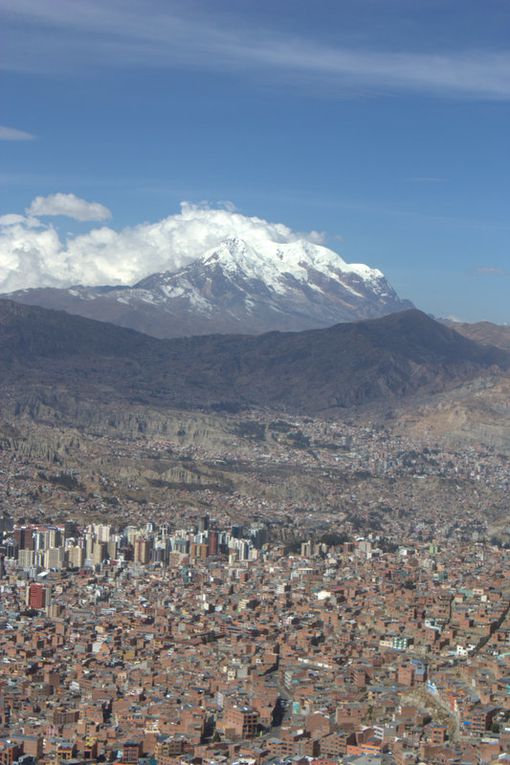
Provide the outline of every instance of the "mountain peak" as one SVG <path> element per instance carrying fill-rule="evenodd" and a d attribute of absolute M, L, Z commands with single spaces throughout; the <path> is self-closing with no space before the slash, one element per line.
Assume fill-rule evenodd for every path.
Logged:
<path fill-rule="evenodd" d="M 291 277 L 299 282 L 314 286 L 313 271 L 325 277 L 341 280 L 347 276 L 369 283 L 373 286 L 384 279 L 382 272 L 362 264 L 348 264 L 334 251 L 322 245 L 303 239 L 283 243 L 279 242 L 265 241 L 252 244 L 239 237 L 233 236 L 225 239 L 217 246 L 208 251 L 195 264 L 220 265 L 228 272 L 243 272 L 246 277 L 264 282 L 267 286 L 279 291 L 278 284 Z"/>
<path fill-rule="evenodd" d="M 323 245 L 303 239 L 281 242 L 255 237 L 248 239 L 234 235 L 224 239 L 197 259 L 178 271 L 153 274 L 130 288 L 114 289 L 80 287 L 67 290 L 33 290 L 14 293 L 9 297 L 20 302 L 52 308 L 59 308 L 88 317 L 105 320 L 161 337 L 197 334 L 243 332 L 251 335 L 273 330 L 298 330 L 325 327 L 341 322 L 378 317 L 411 307 L 410 302 L 401 300 L 379 270 L 362 264 L 348 264 L 337 253 Z"/>

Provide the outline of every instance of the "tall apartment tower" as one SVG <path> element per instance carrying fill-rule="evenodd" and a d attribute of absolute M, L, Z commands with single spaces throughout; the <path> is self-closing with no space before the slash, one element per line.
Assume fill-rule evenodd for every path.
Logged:
<path fill-rule="evenodd" d="M 38 583 L 31 583 L 28 588 L 27 597 L 27 604 L 29 608 L 39 610 L 44 609 L 46 605 L 47 594 L 45 585 Z"/>
<path fill-rule="evenodd" d="M 134 561 L 142 564 L 146 564 L 150 562 L 151 558 L 151 554 L 152 548 L 150 540 L 142 537 L 138 537 L 135 541 L 134 548 Z"/>

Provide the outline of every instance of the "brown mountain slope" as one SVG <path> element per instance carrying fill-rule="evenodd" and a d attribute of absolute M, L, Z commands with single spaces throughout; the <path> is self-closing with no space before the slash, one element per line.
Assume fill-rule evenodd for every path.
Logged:
<path fill-rule="evenodd" d="M 417 406 L 400 408 L 395 423 L 397 430 L 419 440 L 429 443 L 433 442 L 446 443 L 454 447 L 464 447 L 468 445 L 478 447 L 482 445 L 491 446 L 507 454 L 510 453 L 510 377 L 496 377 L 487 379 L 481 379 L 467 383 L 445 393 L 430 397 Z"/>
<path fill-rule="evenodd" d="M 490 322 L 484 321 L 476 323 L 466 323 L 447 321 L 446 325 L 468 338 L 480 343 L 500 348 L 510 352 L 510 326 L 498 325 Z"/>

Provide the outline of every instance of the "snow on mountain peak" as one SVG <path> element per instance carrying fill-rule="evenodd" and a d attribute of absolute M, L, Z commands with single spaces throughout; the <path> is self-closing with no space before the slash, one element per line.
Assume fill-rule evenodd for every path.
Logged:
<path fill-rule="evenodd" d="M 361 264 L 348 264 L 333 250 L 304 238 L 283 242 L 267 238 L 244 236 L 228 236 L 180 269 L 155 273 L 131 287 L 78 287 L 67 290 L 32 291 L 28 294 L 12 296 L 20 301 L 60 308 L 95 318 L 103 318 L 161 337 L 218 332 L 236 332 L 255 333 L 272 330 L 293 330 L 329 326 L 339 322 L 376 317 L 412 307 L 410 303 L 401 300 L 380 271 Z"/>
<path fill-rule="evenodd" d="M 270 241 L 258 242 L 256 248 L 240 237 L 228 237 L 216 247 L 206 252 L 199 262 L 207 266 L 217 265 L 227 274 L 242 274 L 245 278 L 259 280 L 279 292 L 282 281 L 290 276 L 300 282 L 310 282 L 311 270 L 330 278 L 340 279 L 344 276 L 357 277 L 364 282 L 373 284 L 384 279 L 382 272 L 362 264 L 348 264 L 334 251 L 322 245 L 315 244 L 303 239 L 299 239 L 288 243 L 282 243 Z"/>

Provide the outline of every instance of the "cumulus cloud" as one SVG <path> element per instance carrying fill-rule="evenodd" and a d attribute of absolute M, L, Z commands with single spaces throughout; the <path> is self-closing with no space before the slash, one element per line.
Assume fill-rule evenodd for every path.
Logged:
<path fill-rule="evenodd" d="M 53 226 L 44 223 L 33 217 L 38 207 L 33 204 L 28 208 L 28 217 L 12 214 L 0 217 L 0 292 L 37 287 L 63 287 L 80 284 L 93 286 L 119 284 L 131 285 L 154 272 L 179 270 L 230 236 L 248 239 L 255 244 L 270 240 L 284 243 L 303 238 L 317 243 L 323 240 L 318 232 L 299 233 L 281 223 L 273 223 L 261 218 L 243 215 L 231 206 L 218 208 L 182 203 L 180 212 L 153 223 L 143 223 L 117 231 L 109 226 L 96 227 L 83 234 L 71 236 L 64 240 Z"/>
<path fill-rule="evenodd" d="M 33 140 L 34 136 L 27 132 L 18 129 L 5 126 L 0 126 L 0 140 L 7 141 L 26 141 Z"/>
<path fill-rule="evenodd" d="M 26 211 L 29 215 L 38 216 L 64 216 L 72 218 L 79 221 L 102 221 L 107 220 L 111 217 L 111 213 L 109 209 L 103 205 L 97 202 L 90 202 L 78 197 L 71 193 L 56 193 L 45 197 L 41 196 L 37 196 Z"/>
<path fill-rule="evenodd" d="M 9 226 L 18 224 L 22 224 L 31 228 L 40 226 L 40 222 L 36 219 L 31 217 L 27 217 L 19 214 L 7 214 L 0 217 L 0 226 Z"/>

